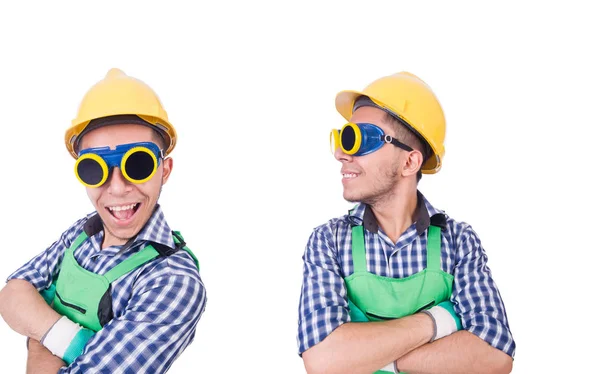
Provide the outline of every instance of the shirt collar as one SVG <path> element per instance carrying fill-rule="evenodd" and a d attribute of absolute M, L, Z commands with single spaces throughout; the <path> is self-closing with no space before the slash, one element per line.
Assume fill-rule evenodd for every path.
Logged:
<path fill-rule="evenodd" d="M 415 223 L 418 236 L 421 234 L 432 224 L 445 230 L 446 224 L 446 216 L 444 212 L 433 207 L 423 195 L 417 190 L 417 219 Z M 366 229 L 372 233 L 377 233 L 379 228 L 378 223 L 371 207 L 367 204 L 363 203 L 359 203 L 348 213 L 348 219 L 351 225 L 363 225 Z"/>

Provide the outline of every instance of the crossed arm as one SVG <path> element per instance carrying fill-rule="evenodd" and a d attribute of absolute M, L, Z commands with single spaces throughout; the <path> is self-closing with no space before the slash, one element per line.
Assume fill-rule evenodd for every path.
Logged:
<path fill-rule="evenodd" d="M 174 264 L 167 265 L 168 259 L 156 266 L 147 268 L 149 276 L 138 278 L 136 285 L 124 311 L 107 324 L 87 343 L 84 353 L 80 356 L 68 367 L 37 342 L 60 316 L 50 308 L 32 285 L 22 280 L 10 280 L 0 294 L 0 313 L 9 326 L 18 333 L 32 338 L 29 345 L 28 373 L 68 373 L 128 371 L 161 373 L 166 371 L 193 339 L 196 326 L 204 309 L 206 298 L 205 291 L 195 268 L 180 267 L 173 271 Z"/>
<path fill-rule="evenodd" d="M 40 295 L 36 288 L 26 281 L 18 279 L 14 279 L 9 281 L 0 293 L 0 313 L 7 324 L 16 332 L 30 338 L 28 346 L 29 350 L 27 368 L 27 373 L 56 373 L 65 363 L 59 358 L 54 355 L 39 343 L 43 336 L 61 316 L 50 307 Z"/>
<path fill-rule="evenodd" d="M 418 314 L 404 318 L 390 321 L 380 322 L 345 323 L 337 328 L 321 342 L 301 354 L 308 374 L 365 373 L 372 373 L 382 368 L 396 359 L 427 343 L 434 334 L 433 323 L 430 317 L 425 314 Z"/>
<path fill-rule="evenodd" d="M 375 372 L 394 360 L 399 371 L 413 374 L 440 373 L 509 373 L 512 369 L 512 358 L 501 351 L 494 348 L 478 337 L 466 331 L 457 332 L 432 343 L 428 343 L 433 333 L 432 320 L 426 314 L 418 314 L 397 320 L 382 322 L 347 323 L 339 327 L 324 340 L 306 351 L 302 355 L 308 374 L 335 373 L 363 374 Z"/>
<path fill-rule="evenodd" d="M 301 304 L 300 329 L 303 333 L 299 340 L 305 366 L 308 373 L 354 373 L 359 374 L 372 373 L 395 361 L 398 371 L 412 373 L 509 373 L 512 369 L 512 357 L 501 350 L 493 347 L 473 332 L 480 333 L 486 323 L 502 323 L 490 316 L 492 309 L 485 298 L 499 299 L 499 295 L 482 295 L 473 306 L 458 305 L 458 311 L 463 318 L 465 331 L 460 331 L 429 344 L 433 331 L 432 322 L 429 316 L 421 313 L 395 320 L 382 322 L 349 322 L 345 288 L 342 275 L 333 248 L 331 233 L 316 232 L 311 238 L 304 257 L 305 265 Z M 474 236 L 476 243 L 468 243 L 471 249 L 457 263 L 453 298 L 463 300 L 466 294 L 475 292 L 471 287 L 478 287 L 483 282 L 491 282 L 485 263 L 487 259 L 479 247 L 478 238 Z M 511 351 L 512 338 L 502 347 Z"/>

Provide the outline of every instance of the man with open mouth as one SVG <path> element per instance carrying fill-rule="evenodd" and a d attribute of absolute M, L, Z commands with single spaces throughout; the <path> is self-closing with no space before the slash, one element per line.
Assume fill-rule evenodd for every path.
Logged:
<path fill-rule="evenodd" d="M 338 112 L 349 122 L 341 128 L 330 131 L 330 140 L 334 156 L 341 164 L 341 178 L 344 199 L 358 204 L 343 217 L 333 219 L 315 229 L 309 239 L 304 256 L 304 279 L 300 297 L 298 335 L 299 352 L 309 373 L 495 373 L 511 372 L 515 347 L 502 300 L 487 265 L 487 256 L 476 233 L 468 224 L 456 221 L 430 203 L 416 188 L 422 173 L 433 174 L 440 170 L 444 153 L 445 119 L 441 106 L 429 86 L 413 74 L 403 72 L 375 80 L 362 91 L 341 91 L 335 101 Z"/>
<path fill-rule="evenodd" d="M 174 160 L 168 156 L 175 146 L 177 135 L 157 95 L 149 86 L 117 69 L 111 69 L 106 76 L 88 91 L 81 102 L 77 116 L 65 135 L 66 148 L 75 159 L 75 176 L 84 186 L 96 211 L 75 222 L 48 248 L 9 276 L 7 284 L 0 293 L 0 314 L 13 330 L 27 337 L 28 356 L 27 371 L 36 373 L 165 372 L 194 339 L 197 324 L 205 309 L 206 292 L 200 276 L 198 262 L 179 232 L 170 229 L 158 203 L 162 187 L 170 176 Z"/>

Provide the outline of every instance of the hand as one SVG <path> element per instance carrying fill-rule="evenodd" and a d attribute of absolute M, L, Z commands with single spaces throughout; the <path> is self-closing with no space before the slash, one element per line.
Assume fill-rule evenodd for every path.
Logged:
<path fill-rule="evenodd" d="M 65 362 L 55 356 L 36 340 L 34 339 L 29 339 L 28 350 L 27 365 L 26 374 L 56 374 L 60 368 L 66 366 Z"/>

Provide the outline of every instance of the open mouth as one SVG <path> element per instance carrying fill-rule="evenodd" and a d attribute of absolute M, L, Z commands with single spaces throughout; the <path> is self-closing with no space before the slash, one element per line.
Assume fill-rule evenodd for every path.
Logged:
<path fill-rule="evenodd" d="M 116 220 L 121 221 L 126 221 L 132 218 L 135 214 L 141 205 L 141 203 L 131 203 L 133 204 L 113 206 L 106 207 L 106 209 Z"/>

